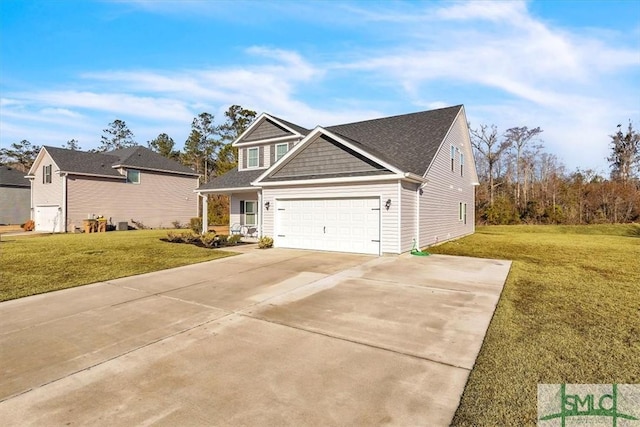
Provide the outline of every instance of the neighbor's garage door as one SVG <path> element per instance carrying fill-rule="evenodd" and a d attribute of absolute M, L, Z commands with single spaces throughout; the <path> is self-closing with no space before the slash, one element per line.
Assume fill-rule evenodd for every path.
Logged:
<path fill-rule="evenodd" d="M 35 211 L 35 230 L 38 231 L 50 232 L 59 231 L 59 211 L 58 206 L 36 206 Z"/>
<path fill-rule="evenodd" d="M 352 199 L 315 199 L 293 200 L 277 200 L 275 245 L 279 247 L 374 254 L 378 255 L 380 251 L 380 202 L 378 198 L 356 198 Z"/>

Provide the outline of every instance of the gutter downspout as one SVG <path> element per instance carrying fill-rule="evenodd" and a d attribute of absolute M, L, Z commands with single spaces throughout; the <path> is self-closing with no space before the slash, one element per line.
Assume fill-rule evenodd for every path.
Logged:
<path fill-rule="evenodd" d="M 423 191 L 423 188 L 429 183 L 426 181 L 419 185 L 416 191 L 416 235 L 415 239 L 416 245 L 417 250 L 421 251 L 420 242 L 420 197 Z"/>
<path fill-rule="evenodd" d="M 61 232 L 67 232 L 67 220 L 66 222 L 67 216 L 67 176 L 69 176 L 65 173 L 61 174 L 62 182 L 62 190 L 63 195 L 61 207 L 61 222 L 59 228 Z"/>

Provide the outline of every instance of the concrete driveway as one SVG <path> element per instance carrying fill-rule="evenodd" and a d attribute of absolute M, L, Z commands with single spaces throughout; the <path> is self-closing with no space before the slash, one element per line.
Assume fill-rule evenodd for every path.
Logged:
<path fill-rule="evenodd" d="M 477 355 L 509 271 L 510 262 L 446 256 L 414 257 L 381 257 L 276 249 L 263 251 L 249 247 L 242 255 L 200 264 L 116 280 L 0 303 L 0 426 L 107 425 L 298 425 L 449 425 Z"/>

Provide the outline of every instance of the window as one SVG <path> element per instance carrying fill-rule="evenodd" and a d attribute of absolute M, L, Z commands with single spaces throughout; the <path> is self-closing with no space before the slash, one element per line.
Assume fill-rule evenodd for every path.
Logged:
<path fill-rule="evenodd" d="M 462 202 L 460 202 L 459 205 L 459 221 L 461 221 L 465 223 L 463 224 L 467 224 L 467 204 Z"/>
<path fill-rule="evenodd" d="M 126 171 L 127 175 L 126 182 L 128 183 L 139 184 L 140 182 L 140 172 L 137 170 L 135 170 L 130 169 Z"/>
<path fill-rule="evenodd" d="M 259 150 L 258 146 L 253 148 L 249 148 L 247 151 L 247 167 L 251 168 L 256 167 L 258 167 L 259 163 Z"/>
<path fill-rule="evenodd" d="M 256 226 L 256 213 L 257 201 L 244 201 L 244 225 L 251 226 Z"/>
<path fill-rule="evenodd" d="M 460 176 L 463 176 L 464 164 L 464 154 L 462 153 L 460 153 Z"/>
<path fill-rule="evenodd" d="M 46 165 L 44 166 L 43 167 L 43 182 L 44 184 L 48 184 L 52 183 L 52 165 Z"/>
<path fill-rule="evenodd" d="M 455 151 L 456 151 L 454 146 L 453 145 L 449 148 L 451 148 L 450 154 L 451 166 L 451 170 L 452 172 L 456 169 L 454 169 Z"/>
<path fill-rule="evenodd" d="M 287 153 L 288 149 L 288 143 L 283 143 L 281 144 L 276 144 L 275 149 L 276 150 L 275 155 L 275 161 L 277 161 L 281 158 Z"/>

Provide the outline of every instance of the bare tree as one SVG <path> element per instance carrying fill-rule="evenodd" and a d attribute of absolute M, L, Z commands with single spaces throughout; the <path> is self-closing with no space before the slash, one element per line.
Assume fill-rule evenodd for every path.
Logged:
<path fill-rule="evenodd" d="M 510 147 L 510 141 L 507 140 L 499 141 L 497 126 L 493 125 L 489 126 L 481 124 L 480 129 L 470 129 L 471 138 L 471 142 L 476 151 L 481 154 L 487 166 L 487 177 L 490 200 L 490 205 L 493 206 L 494 202 L 494 191 L 496 184 L 494 184 L 495 168 L 500 159 L 502 153 Z"/>
<path fill-rule="evenodd" d="M 534 138 L 543 132 L 539 126 L 533 129 L 529 129 L 525 126 L 523 127 L 516 127 L 508 129 L 505 133 L 506 141 L 509 141 L 510 145 L 514 147 L 516 151 L 516 186 L 515 190 L 516 206 L 521 207 L 521 195 L 523 171 L 522 156 L 526 145 Z"/>

